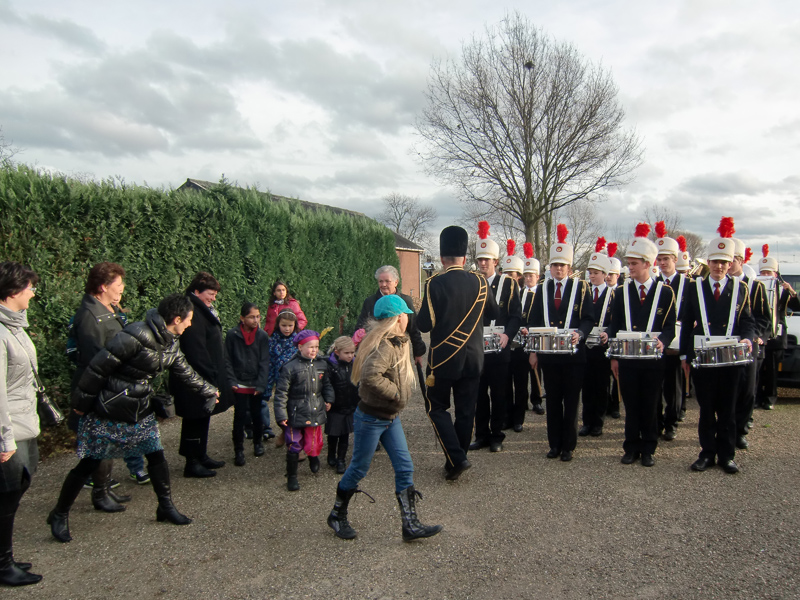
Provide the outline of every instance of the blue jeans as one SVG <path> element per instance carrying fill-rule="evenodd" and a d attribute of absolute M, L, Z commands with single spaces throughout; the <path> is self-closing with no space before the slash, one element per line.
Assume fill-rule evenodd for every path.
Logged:
<path fill-rule="evenodd" d="M 139 471 L 144 471 L 144 460 L 143 456 L 132 456 L 128 457 L 125 457 L 124 460 L 129 471 L 133 476 Z"/>
<path fill-rule="evenodd" d="M 264 433 L 272 433 L 270 416 L 269 407 L 269 396 L 262 396 L 261 407 L 263 429 Z"/>
<path fill-rule="evenodd" d="M 354 436 L 352 457 L 348 467 L 339 484 L 341 489 L 348 490 L 356 488 L 358 484 L 367 474 L 378 443 L 382 444 L 391 461 L 395 474 L 395 487 L 398 492 L 413 486 L 413 464 L 399 416 L 393 420 L 383 419 L 366 414 L 357 408 L 354 414 Z"/>

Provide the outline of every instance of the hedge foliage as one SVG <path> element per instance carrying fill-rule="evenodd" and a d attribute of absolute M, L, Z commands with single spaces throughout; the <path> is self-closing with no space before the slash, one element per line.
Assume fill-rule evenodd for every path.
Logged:
<path fill-rule="evenodd" d="M 71 369 L 65 355 L 66 325 L 80 303 L 88 270 L 96 263 L 106 260 L 122 264 L 127 272 L 123 305 L 137 321 L 165 295 L 184 289 L 198 270 L 210 271 L 222 283 L 217 305 L 225 328 L 236 325 L 242 302 L 255 302 L 265 313 L 272 283 L 278 278 L 284 279 L 306 313 L 310 328 L 352 331 L 364 299 L 376 289 L 374 270 L 382 264 L 398 265 L 392 232 L 369 218 L 305 208 L 299 202 L 276 200 L 257 190 L 235 188 L 223 180 L 208 193 L 154 189 L 113 180 L 87 183 L 19 165 L 0 168 L 0 260 L 14 260 L 31 266 L 42 277 L 28 316 L 39 356 L 40 372 L 56 396 L 67 393 Z"/>

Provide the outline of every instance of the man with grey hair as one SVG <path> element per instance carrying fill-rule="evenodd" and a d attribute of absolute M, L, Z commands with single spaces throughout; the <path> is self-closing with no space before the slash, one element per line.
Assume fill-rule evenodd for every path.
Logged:
<path fill-rule="evenodd" d="M 376 270 L 375 277 L 378 282 L 379 290 L 374 294 L 366 298 L 356 324 L 356 329 L 364 328 L 369 320 L 373 318 L 375 302 L 383 296 L 395 294 L 401 297 L 413 314 L 409 314 L 409 321 L 407 330 L 411 341 L 413 353 L 417 364 L 422 364 L 422 358 L 426 352 L 426 347 L 416 322 L 416 314 L 411 297 L 398 291 L 398 287 L 400 276 L 398 271 L 393 265 L 384 265 Z"/>

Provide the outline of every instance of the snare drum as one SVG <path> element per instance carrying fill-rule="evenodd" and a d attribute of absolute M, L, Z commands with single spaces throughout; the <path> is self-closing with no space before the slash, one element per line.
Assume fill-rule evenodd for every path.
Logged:
<path fill-rule="evenodd" d="M 604 332 L 606 328 L 598 327 L 594 327 L 589 334 L 586 339 L 586 344 L 587 348 L 593 348 L 602 345 L 603 343 L 601 339 L 600 334 Z"/>
<path fill-rule="evenodd" d="M 484 351 L 485 354 L 492 353 L 499 353 L 502 349 L 500 345 L 500 337 L 498 334 L 490 333 L 486 333 L 483 335 Z"/>
<path fill-rule="evenodd" d="M 572 343 L 572 331 L 568 330 L 562 330 L 555 332 L 530 332 L 527 337 L 525 348 L 526 352 L 535 352 L 545 354 L 575 354 L 578 350 L 578 346 Z"/>
<path fill-rule="evenodd" d="M 746 343 L 740 342 L 727 345 L 711 346 L 707 346 L 695 349 L 695 357 L 692 361 L 692 366 L 696 368 L 705 368 L 722 367 L 749 364 L 753 362 L 753 355 L 749 352 Z"/>
<path fill-rule="evenodd" d="M 609 347 L 605 355 L 610 358 L 625 359 L 660 359 L 662 354 L 657 347 L 657 338 L 643 338 L 634 339 L 614 338 L 609 339 Z"/>

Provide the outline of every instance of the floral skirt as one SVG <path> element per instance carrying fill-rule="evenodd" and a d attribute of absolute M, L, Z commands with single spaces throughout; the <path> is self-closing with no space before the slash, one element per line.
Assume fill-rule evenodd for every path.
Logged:
<path fill-rule="evenodd" d="M 156 416 L 152 414 L 135 424 L 104 419 L 92 414 L 81 417 L 78 429 L 78 446 L 77 453 L 80 458 L 88 457 L 98 459 L 122 458 L 140 456 L 161 450 L 163 451 Z"/>

